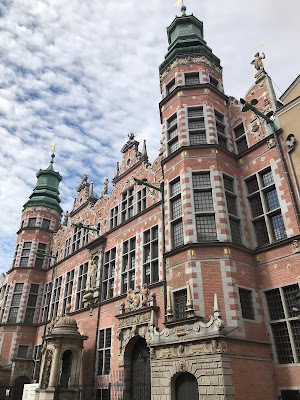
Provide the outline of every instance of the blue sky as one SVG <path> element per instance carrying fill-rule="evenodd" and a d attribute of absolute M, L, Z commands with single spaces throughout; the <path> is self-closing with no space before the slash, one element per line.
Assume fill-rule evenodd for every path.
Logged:
<path fill-rule="evenodd" d="M 121 159 L 120 149 L 126 141 L 128 132 L 135 132 L 139 141 L 146 139 L 150 160 L 156 158 L 160 145 L 161 131 L 158 106 L 160 100 L 158 66 L 167 50 L 166 26 L 170 24 L 176 13 L 180 15 L 180 9 L 172 6 L 175 0 L 110 0 L 106 2 L 97 0 L 74 0 L 70 1 L 54 0 L 3 0 L 0 4 L 0 191 L 0 272 L 7 271 L 10 265 L 23 205 L 27 200 L 36 182 L 35 172 L 49 165 L 51 142 L 56 141 L 55 167 L 63 177 L 60 187 L 63 210 L 70 210 L 81 176 L 86 173 L 95 184 L 95 193 L 100 194 L 104 177 L 113 178 L 116 162 Z M 224 83 L 226 94 L 241 98 L 254 81 L 254 71 L 250 63 L 256 51 L 261 51 L 261 42 L 264 41 L 266 57 L 265 68 L 282 92 L 299 75 L 299 37 L 298 20 L 300 5 L 298 0 L 253 0 L 248 2 L 237 0 L 186 0 L 187 13 L 193 13 L 204 22 L 204 33 L 206 41 L 220 59 L 224 70 Z"/>

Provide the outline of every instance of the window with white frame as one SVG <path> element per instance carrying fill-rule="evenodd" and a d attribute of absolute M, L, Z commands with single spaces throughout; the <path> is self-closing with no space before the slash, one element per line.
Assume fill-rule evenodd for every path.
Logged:
<path fill-rule="evenodd" d="M 118 205 L 114 207 L 110 210 L 110 229 L 111 229 L 115 228 L 118 224 L 118 215 L 119 209 Z"/>
<path fill-rule="evenodd" d="M 242 153 L 248 149 L 248 145 L 247 141 L 246 134 L 243 123 L 242 123 L 232 129 L 234 132 L 236 145 L 238 154 Z"/>
<path fill-rule="evenodd" d="M 36 227 L 37 218 L 35 217 L 30 217 L 28 220 L 28 222 L 27 227 L 32 228 Z"/>
<path fill-rule="evenodd" d="M 173 78 L 166 86 L 166 93 L 169 94 L 176 88 L 175 78 Z"/>
<path fill-rule="evenodd" d="M 1 298 L 2 300 L 4 297 L 4 301 L 2 303 L 2 308 L 0 310 L 0 322 L 3 322 L 3 317 L 5 309 L 7 302 L 10 286 L 11 285 L 4 285 L 1 289 Z"/>
<path fill-rule="evenodd" d="M 112 343 L 112 329 L 110 328 L 106 328 L 104 329 L 100 329 L 99 331 L 98 348 L 98 375 L 108 375 L 110 372 L 110 364 Z"/>
<path fill-rule="evenodd" d="M 231 232 L 232 242 L 241 244 L 242 242 L 241 238 L 240 225 L 240 219 L 238 213 L 237 201 L 237 197 L 235 191 L 234 179 L 226 175 L 223 175 L 223 181 L 224 185 L 226 202 L 229 219 L 230 228 Z"/>
<path fill-rule="evenodd" d="M 210 171 L 206 172 L 196 172 L 192 174 L 192 178 L 194 197 L 194 203 L 197 237 L 197 241 L 208 241 L 217 239 L 213 201 L 211 184 Z"/>
<path fill-rule="evenodd" d="M 39 345 L 35 345 L 33 353 L 34 368 L 33 373 L 33 379 L 34 381 L 38 381 L 39 379 L 39 375 L 41 363 L 41 354 L 42 346 L 40 343 Z"/>
<path fill-rule="evenodd" d="M 23 245 L 20 261 L 19 267 L 27 267 L 28 265 L 31 248 L 31 246 L 32 242 L 24 242 Z"/>
<path fill-rule="evenodd" d="M 149 285 L 155 283 L 159 281 L 159 263 L 158 254 L 159 256 L 158 247 L 159 244 L 158 239 L 158 226 L 155 226 L 145 231 L 144 230 L 143 239 L 143 282 Z"/>
<path fill-rule="evenodd" d="M 27 304 L 24 321 L 26 323 L 33 323 L 34 319 L 35 312 L 36 308 L 37 300 L 39 292 L 39 286 L 40 285 L 31 283 L 30 288 Z"/>
<path fill-rule="evenodd" d="M 185 80 L 185 85 L 199 85 L 200 83 L 199 72 L 194 72 L 190 73 L 186 73 L 184 74 Z"/>
<path fill-rule="evenodd" d="M 37 251 L 36 256 L 34 267 L 35 268 L 43 268 L 44 264 L 44 257 L 46 250 L 47 245 L 43 243 L 38 243 L 38 247 Z"/>
<path fill-rule="evenodd" d="M 216 110 L 214 110 L 216 127 L 217 132 L 218 142 L 219 146 L 226 149 L 228 148 L 227 143 L 226 127 L 225 123 L 225 119 L 223 114 Z"/>
<path fill-rule="evenodd" d="M 178 134 L 177 117 L 177 113 L 176 113 L 170 117 L 167 121 L 166 123 L 167 127 L 167 135 L 168 149 L 168 153 L 171 154 L 175 152 L 179 147 Z"/>
<path fill-rule="evenodd" d="M 62 281 L 62 277 L 61 276 L 57 278 L 56 278 L 54 282 L 54 285 L 52 295 L 50 311 L 50 320 L 54 319 L 57 315 L 59 306 L 60 297 Z"/>
<path fill-rule="evenodd" d="M 110 388 L 99 388 L 101 389 L 97 389 L 96 398 L 96 400 L 110 400 Z"/>
<path fill-rule="evenodd" d="M 174 319 L 177 320 L 186 319 L 187 315 L 186 313 L 187 305 L 187 288 L 179 290 L 173 292 L 174 315 Z"/>
<path fill-rule="evenodd" d="M 171 182 L 169 187 L 170 191 L 170 210 L 171 228 L 172 240 L 173 248 L 176 248 L 184 244 L 183 226 L 182 217 L 181 193 L 181 188 L 180 177 L 175 179 L 175 180 Z"/>
<path fill-rule="evenodd" d="M 253 297 L 252 290 L 247 289 L 239 287 L 239 294 L 241 309 L 242 317 L 245 319 L 255 320 L 255 315 L 253 303 Z"/>
<path fill-rule="evenodd" d="M 18 255 L 19 244 L 17 244 L 15 250 L 13 257 L 12 265 L 11 268 L 14 268 L 16 263 L 17 253 Z"/>
<path fill-rule="evenodd" d="M 63 316 L 65 313 L 66 307 L 69 303 L 71 306 L 72 298 L 72 293 L 74 278 L 74 269 L 69 271 L 68 271 L 66 275 L 65 286 L 63 299 L 62 314 Z"/>
<path fill-rule="evenodd" d="M 204 116 L 203 107 L 191 107 L 187 109 L 188 119 L 189 137 L 190 145 L 194 145 L 205 144 L 207 143 L 206 136 L 205 121 Z"/>
<path fill-rule="evenodd" d="M 135 275 L 136 253 L 136 238 L 135 237 L 123 242 L 122 267 L 122 271 L 121 275 L 122 279 L 122 286 L 121 284 L 122 293 L 126 293 L 130 288 L 134 290 L 135 282 Z"/>
<path fill-rule="evenodd" d="M 78 250 L 81 246 L 80 247 L 81 242 L 82 228 L 75 226 L 74 228 L 73 235 L 72 248 L 72 252 L 74 252 Z"/>
<path fill-rule="evenodd" d="M 114 281 L 115 277 L 116 257 L 116 248 L 113 248 L 107 251 L 106 251 L 104 255 L 103 276 L 102 281 L 103 279 L 102 288 L 102 300 L 105 300 L 113 298 L 114 294 Z"/>
<path fill-rule="evenodd" d="M 88 268 L 88 262 L 85 263 L 79 266 L 78 280 L 77 287 L 76 297 L 75 306 L 75 310 L 78 310 L 83 308 L 83 297 L 85 293 L 86 287 Z"/>
<path fill-rule="evenodd" d="M 286 232 L 276 188 L 274 183 L 273 174 L 270 168 L 269 168 L 257 173 L 246 180 L 246 184 L 248 193 L 248 198 L 252 216 L 252 221 L 256 234 L 258 246 L 269 244 L 269 243 L 283 239 L 286 237 Z"/>
<path fill-rule="evenodd" d="M 209 83 L 213 86 L 218 89 L 219 87 L 219 81 L 211 75 L 209 75 Z"/>
<path fill-rule="evenodd" d="M 131 187 L 122 192 L 121 196 L 122 200 L 121 207 L 121 222 L 123 222 L 133 217 L 134 213 L 134 187 Z"/>
<path fill-rule="evenodd" d="M 22 283 L 16 283 L 14 288 L 14 292 L 12 298 L 10 306 L 10 309 L 7 322 L 10 323 L 16 323 L 21 302 L 21 300 L 23 289 L 24 284 Z"/>
<path fill-rule="evenodd" d="M 279 364 L 300 363 L 300 321 L 298 317 L 299 312 L 295 310 L 298 306 L 295 296 L 299 293 L 299 283 L 289 285 L 265 291 L 266 300 L 268 309 L 270 327 L 272 332 L 274 346 L 276 351 L 277 361 Z"/>
<path fill-rule="evenodd" d="M 43 296 L 41 312 L 40 317 L 40 322 L 46 322 L 48 316 L 50 303 L 51 297 L 51 282 L 49 282 L 45 284 Z"/>
<path fill-rule="evenodd" d="M 64 253 L 64 257 L 66 257 L 70 254 L 71 242 L 71 238 L 68 238 L 65 242 Z"/>
<path fill-rule="evenodd" d="M 147 208 L 147 191 L 146 187 L 143 188 L 137 191 L 137 213 L 139 213 L 143 211 Z"/>
<path fill-rule="evenodd" d="M 50 229 L 50 225 L 51 221 L 50 219 L 43 218 L 42 223 L 42 227 L 41 225 L 42 229 L 50 230 L 48 229 Z"/>

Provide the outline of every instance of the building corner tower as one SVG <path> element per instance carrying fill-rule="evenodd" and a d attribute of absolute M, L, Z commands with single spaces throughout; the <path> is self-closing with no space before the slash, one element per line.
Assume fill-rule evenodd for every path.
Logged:
<path fill-rule="evenodd" d="M 10 397 L 17 396 L 17 391 L 22 388 L 24 383 L 29 383 L 36 378 L 34 370 L 35 362 L 39 357 L 40 346 L 34 346 L 36 339 L 36 332 L 41 306 L 41 300 L 46 272 L 49 268 L 51 258 L 47 257 L 50 253 L 53 232 L 57 231 L 60 225 L 62 209 L 59 204 L 59 183 L 62 179 L 61 175 L 53 169 L 54 154 L 52 154 L 50 164 L 48 168 L 37 173 L 37 183 L 29 199 L 24 205 L 20 228 L 17 233 L 16 246 L 11 267 L 7 274 L 7 282 L 3 299 L 2 312 L 0 319 L 1 331 L 0 335 L 1 353 L 0 387 L 11 387 Z"/>

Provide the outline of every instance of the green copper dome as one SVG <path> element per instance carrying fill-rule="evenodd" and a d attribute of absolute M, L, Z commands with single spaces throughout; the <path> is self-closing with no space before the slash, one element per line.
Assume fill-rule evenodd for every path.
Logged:
<path fill-rule="evenodd" d="M 182 8 L 183 15 L 175 18 L 171 25 L 167 29 L 168 41 L 169 43 L 168 52 L 165 56 L 165 60 L 159 67 L 160 73 L 170 61 L 178 55 L 202 54 L 213 60 L 218 65 L 220 65 L 220 59 L 213 54 L 211 48 L 208 47 L 206 42 L 203 37 L 203 23 L 193 15 L 185 15 L 185 7 Z"/>
<path fill-rule="evenodd" d="M 29 200 L 24 204 L 24 208 L 32 206 L 43 206 L 57 210 L 61 213 L 63 211 L 59 204 L 60 202 L 59 193 L 58 186 L 59 188 L 59 183 L 62 179 L 61 175 L 58 172 L 54 171 L 53 164 L 54 154 L 52 154 L 52 158 L 49 167 L 45 170 L 39 170 L 36 176 L 38 177 L 37 184 L 32 193 Z"/>

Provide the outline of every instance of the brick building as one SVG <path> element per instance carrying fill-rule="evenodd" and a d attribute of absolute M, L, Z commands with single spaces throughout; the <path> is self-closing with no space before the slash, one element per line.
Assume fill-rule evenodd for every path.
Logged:
<path fill-rule="evenodd" d="M 54 168 L 52 159 L 49 167 L 37 173 L 37 185 L 24 207 L 12 264 L 6 277 L 2 277 L 0 326 L 0 390 L 11 388 L 11 398 L 18 400 L 24 383 L 38 380 L 46 398 L 66 398 L 68 391 L 78 398 L 79 394 L 71 371 L 76 360 L 74 342 L 62 342 L 53 338 L 62 328 L 81 332 L 85 341 L 80 364 L 80 391 L 83 399 L 164 400 L 182 399 L 249 400 L 300 399 L 300 325 L 297 308 L 300 273 L 300 239 L 299 203 L 283 132 L 276 117 L 268 124 L 251 110 L 243 112 L 239 101 L 224 94 L 220 61 L 208 46 L 203 37 L 203 24 L 194 15 L 187 15 L 183 5 L 182 16 L 176 17 L 167 30 L 169 46 L 164 60 L 160 66 L 162 145 L 158 158 L 150 165 L 145 144 L 139 150 L 139 143 L 131 133 L 121 151 L 123 159 L 114 176 L 112 193 L 108 194 L 108 182 L 104 181 L 103 192 L 99 198 L 94 196 L 92 184 L 85 175 L 78 187 L 72 211 L 64 214 L 63 223 L 58 189 L 61 176 Z M 254 62 L 256 70 L 255 81 L 244 98 L 248 102 L 258 99 L 257 107 L 265 114 L 279 107 L 270 78 L 264 69 L 261 56 L 257 53 Z M 50 340 L 55 342 L 54 356 Z"/>

